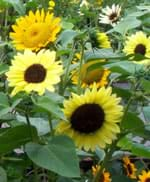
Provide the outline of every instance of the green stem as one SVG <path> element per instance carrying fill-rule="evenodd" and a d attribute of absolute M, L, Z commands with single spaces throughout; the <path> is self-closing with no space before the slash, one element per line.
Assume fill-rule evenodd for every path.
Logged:
<path fill-rule="evenodd" d="M 81 46 L 81 58 L 79 66 L 79 70 L 78 74 L 79 72 L 78 82 L 77 89 L 77 93 L 80 94 L 81 92 L 81 83 L 82 85 L 81 76 L 82 76 L 81 73 L 81 69 L 83 64 L 84 50 L 84 44 L 82 41 Z"/>
<path fill-rule="evenodd" d="M 32 128 L 29 117 L 28 113 L 26 110 L 25 115 L 28 126 L 30 130 L 30 135 L 33 142 L 35 142 L 35 140 L 34 136 L 32 132 Z M 38 182 L 38 175 L 37 171 L 37 167 L 33 162 L 34 174 L 34 182 Z"/>
<path fill-rule="evenodd" d="M 48 118 L 50 130 L 50 135 L 52 135 L 53 137 L 54 133 L 53 126 L 51 118 L 51 116 L 52 115 L 48 114 Z"/>
<path fill-rule="evenodd" d="M 68 59 L 68 65 L 67 63 L 66 67 L 67 65 L 65 75 L 63 81 L 63 87 L 61 93 L 63 94 L 67 85 L 69 78 L 68 80 L 69 76 L 69 70 L 71 63 L 72 60 L 74 56 L 75 50 L 75 43 L 74 41 L 72 48 L 72 50 Z"/>

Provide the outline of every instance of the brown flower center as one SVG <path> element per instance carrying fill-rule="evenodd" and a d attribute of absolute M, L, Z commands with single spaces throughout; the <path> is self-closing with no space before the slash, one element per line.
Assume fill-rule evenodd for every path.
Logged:
<path fill-rule="evenodd" d="M 133 173 L 132 168 L 130 164 L 127 164 L 128 173 L 131 175 Z"/>
<path fill-rule="evenodd" d="M 71 117 L 71 124 L 73 129 L 77 131 L 82 133 L 86 133 L 86 134 L 94 132 L 100 128 L 103 124 L 105 116 L 103 109 L 97 104 L 93 103 L 89 104 L 84 104 L 78 107 L 73 113 Z"/>
<path fill-rule="evenodd" d="M 117 13 L 115 12 L 111 14 L 110 13 L 109 19 L 112 21 L 117 19 Z"/>
<path fill-rule="evenodd" d="M 150 177 L 146 179 L 145 182 L 150 182 Z"/>
<path fill-rule="evenodd" d="M 146 51 L 146 49 L 145 45 L 141 44 L 138 44 L 135 48 L 134 53 L 136 54 L 140 54 L 145 55 Z"/>
<path fill-rule="evenodd" d="M 34 64 L 30 66 L 30 68 L 29 66 L 25 72 L 24 76 L 24 80 L 29 83 L 39 83 L 43 82 L 46 76 L 46 69 L 40 64 Z"/>

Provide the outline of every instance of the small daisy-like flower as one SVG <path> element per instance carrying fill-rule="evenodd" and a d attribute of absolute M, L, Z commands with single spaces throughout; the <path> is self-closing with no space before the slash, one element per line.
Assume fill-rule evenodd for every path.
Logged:
<path fill-rule="evenodd" d="M 97 145 L 98 146 L 103 149 L 107 144 L 111 144 L 114 139 L 116 139 L 116 134 L 120 132 L 120 129 L 117 123 L 119 123 L 123 114 L 123 107 L 119 104 L 121 99 L 116 97 L 116 94 L 112 94 L 112 88 L 110 87 L 106 88 L 102 87 L 98 91 L 95 84 L 92 89 L 93 90 L 87 89 L 84 94 L 78 95 L 72 92 L 72 97 L 64 102 L 64 107 L 63 111 L 67 121 L 61 121 L 56 127 L 56 134 L 63 134 L 67 135 L 73 139 L 77 147 L 81 149 L 82 148 L 86 150 L 86 151 L 90 150 L 94 151 Z"/>
<path fill-rule="evenodd" d="M 143 170 L 141 175 L 138 176 L 139 180 L 138 182 L 150 182 L 150 171 L 146 172 L 147 171 Z"/>
<path fill-rule="evenodd" d="M 131 54 L 135 55 L 137 54 L 150 58 L 150 38 L 147 37 L 146 34 L 141 31 L 140 31 L 138 32 L 137 32 L 134 34 L 128 37 L 125 43 L 125 46 L 123 50 L 126 55 L 133 55 Z"/>
<path fill-rule="evenodd" d="M 134 164 L 134 162 L 133 164 L 127 156 L 126 156 L 122 158 L 124 159 L 123 160 L 124 164 L 123 165 L 126 171 L 127 176 L 132 179 L 136 179 L 137 177 L 136 176 L 136 172 L 137 170 Z"/>
<path fill-rule="evenodd" d="M 111 8 L 108 6 L 105 7 L 107 8 L 102 9 L 102 12 L 99 16 L 99 23 L 105 24 L 109 24 L 113 26 L 117 24 L 116 23 L 119 21 L 121 10 L 121 6 L 113 4 Z"/>
<path fill-rule="evenodd" d="M 105 171 L 105 170 L 104 168 L 100 181 L 98 182 L 111 182 L 112 181 L 110 177 L 110 173 Z M 98 165 L 94 166 L 92 166 L 92 173 L 94 177 L 100 169 L 100 166 Z"/>
<path fill-rule="evenodd" d="M 29 13 L 30 14 L 23 17 L 18 18 L 15 25 L 12 25 L 12 28 L 14 32 L 10 32 L 10 36 L 13 40 L 13 43 L 16 48 L 16 49 L 21 50 L 28 49 L 37 51 L 41 48 L 46 46 L 48 43 L 53 42 L 56 40 L 56 36 L 60 30 L 61 29 L 60 22 L 60 18 L 57 18 L 52 15 L 54 14 L 49 12 L 45 13 L 43 9 L 40 11 L 41 10 L 37 10 L 34 14 L 31 10 Z"/>
<path fill-rule="evenodd" d="M 106 33 L 97 31 L 92 31 L 90 34 L 90 36 L 92 47 L 103 48 L 110 48 L 111 46 L 111 44 L 109 38 Z"/>
<path fill-rule="evenodd" d="M 14 88 L 11 95 L 13 96 L 19 92 L 21 91 L 25 91 L 28 93 L 32 92 L 30 91 L 35 91 L 40 95 L 44 94 L 45 90 L 54 91 L 54 85 L 58 83 L 60 80 L 60 74 L 61 76 L 63 70 L 62 65 L 61 66 L 59 61 L 55 62 L 55 58 L 56 52 L 47 50 L 42 50 L 38 52 L 38 54 L 35 53 L 29 50 L 27 50 L 23 53 L 18 53 L 14 58 L 14 60 L 12 60 L 12 66 L 10 66 L 9 70 L 6 74 L 9 82 L 9 86 Z"/>
<path fill-rule="evenodd" d="M 101 67 L 101 68 L 90 69 L 91 66 L 97 63 L 105 62 L 105 60 L 98 60 L 94 61 L 90 61 L 82 65 L 81 70 L 80 76 L 81 82 L 82 87 L 84 88 L 88 87 L 92 88 L 92 87 L 95 83 L 98 89 L 99 88 L 103 86 L 106 86 L 108 83 L 108 76 L 110 75 L 110 71 L 107 69 Z M 78 84 L 79 74 L 79 70 L 75 70 L 73 71 L 72 72 L 72 80 L 73 84 Z"/>

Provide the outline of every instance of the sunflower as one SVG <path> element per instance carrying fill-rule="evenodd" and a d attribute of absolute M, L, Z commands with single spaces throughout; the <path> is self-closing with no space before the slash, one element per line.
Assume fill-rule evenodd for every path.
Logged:
<path fill-rule="evenodd" d="M 120 132 L 120 129 L 117 123 L 121 121 L 123 107 L 119 103 L 121 99 L 116 97 L 116 95 L 112 93 L 112 87 L 105 88 L 103 87 L 98 90 L 95 84 L 92 89 L 93 90 L 87 89 L 84 94 L 78 95 L 72 92 L 72 97 L 64 102 L 64 114 L 66 117 L 66 121 L 62 121 L 57 125 L 56 130 L 56 134 L 65 134 L 72 138 L 75 142 L 76 146 L 81 149 L 82 148 L 86 150 L 86 151 L 90 150 L 94 151 L 96 146 L 103 148 L 108 144 L 112 144 L 112 140 L 116 139 L 116 134 Z"/>
<path fill-rule="evenodd" d="M 99 23 L 105 24 L 109 24 L 113 26 L 116 25 L 116 24 L 119 20 L 121 11 L 121 7 L 118 5 L 113 4 L 112 7 L 107 6 L 106 8 L 102 9 L 102 13 L 99 14 Z"/>
<path fill-rule="evenodd" d="M 150 58 L 150 38 L 147 37 L 146 34 L 145 35 L 142 31 L 138 31 L 140 32 L 137 32 L 134 34 L 128 37 L 126 43 L 125 41 L 125 46 L 123 50 L 126 55 L 131 55 L 131 54 L 135 55 L 138 54 L 142 56 L 144 56 Z"/>
<path fill-rule="evenodd" d="M 97 31 L 92 31 L 90 34 L 90 36 L 92 47 L 103 48 L 110 48 L 111 46 L 111 44 L 109 38 L 106 33 L 102 32 L 100 32 L 96 30 Z"/>
<path fill-rule="evenodd" d="M 124 164 L 123 165 L 126 171 L 127 176 L 132 179 L 136 179 L 136 172 L 137 170 L 134 164 L 134 162 L 133 164 L 127 156 L 126 156 L 122 158 L 124 159 L 123 160 Z"/>
<path fill-rule="evenodd" d="M 112 181 L 110 177 L 110 173 L 105 171 L 105 170 L 104 168 L 100 181 L 98 182 L 111 182 Z M 99 171 L 100 167 L 99 165 L 95 165 L 97 166 L 92 166 L 92 171 L 94 177 L 98 171 Z"/>
<path fill-rule="evenodd" d="M 50 91 L 54 91 L 54 84 L 58 83 L 60 80 L 60 76 L 62 72 L 62 66 L 59 61 L 55 62 L 55 57 L 56 53 L 55 51 L 43 50 L 39 51 L 37 54 L 31 51 L 32 50 L 27 50 L 23 53 L 18 53 L 14 58 L 14 60 L 12 60 L 12 65 L 11 65 L 9 70 L 6 74 L 9 82 L 9 86 L 14 87 L 13 91 L 12 92 L 12 96 L 21 91 L 27 91 L 25 92 L 29 93 L 32 91 L 36 91 L 40 96 L 44 93 L 46 89 Z"/>
<path fill-rule="evenodd" d="M 150 182 L 150 171 L 146 172 L 147 171 L 143 170 L 141 175 L 137 176 L 139 177 L 139 181 L 137 182 Z"/>
<path fill-rule="evenodd" d="M 41 11 L 39 10 L 36 11 L 35 14 L 31 11 L 28 13 L 30 14 L 23 17 L 18 18 L 15 25 L 12 25 L 12 28 L 14 32 L 10 32 L 10 36 L 13 40 L 14 46 L 15 44 L 16 49 L 21 50 L 28 49 L 37 51 L 41 48 L 46 46 L 48 43 L 53 42 L 56 40 L 56 36 L 58 32 L 59 32 L 61 28 L 60 23 L 60 18 L 55 18 L 53 15 L 53 13 L 48 13 L 50 12 L 45 13 L 43 9 Z"/>
<path fill-rule="evenodd" d="M 100 63 L 106 61 L 104 60 L 97 60 L 95 61 L 90 61 L 82 65 L 81 72 L 80 71 L 81 77 L 80 75 L 81 83 L 82 87 L 84 88 L 88 87 L 92 87 L 94 83 L 95 84 L 96 83 L 97 88 L 104 86 L 108 84 L 108 76 L 110 75 L 110 71 L 108 69 L 102 68 L 89 69 L 91 66 L 97 63 Z M 76 72 L 76 70 L 72 72 L 72 80 L 73 84 L 78 84 L 79 75 L 79 71 L 77 70 Z"/>

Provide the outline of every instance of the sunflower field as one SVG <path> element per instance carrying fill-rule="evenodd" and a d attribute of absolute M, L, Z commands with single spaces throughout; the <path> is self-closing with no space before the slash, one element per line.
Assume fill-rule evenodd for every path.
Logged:
<path fill-rule="evenodd" d="M 150 182 L 150 0 L 34 0 L 0 0 L 0 182 Z"/>

